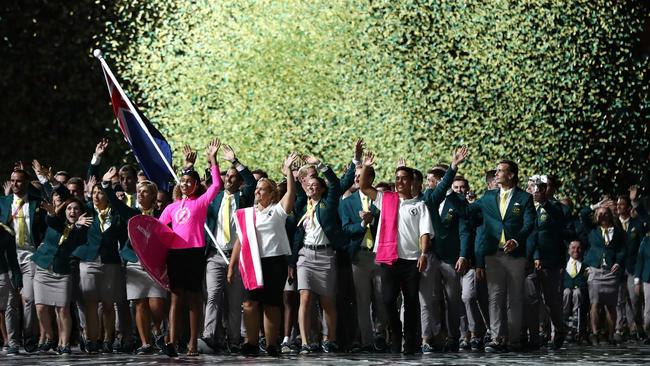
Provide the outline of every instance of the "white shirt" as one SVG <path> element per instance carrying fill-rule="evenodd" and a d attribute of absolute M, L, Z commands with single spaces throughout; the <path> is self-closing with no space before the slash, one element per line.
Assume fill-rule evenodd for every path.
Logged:
<path fill-rule="evenodd" d="M 398 230 L 397 237 L 398 257 L 402 259 L 411 260 L 417 260 L 421 253 L 419 241 L 423 235 L 428 234 L 433 238 L 434 233 L 429 212 L 424 202 L 416 197 L 411 199 L 400 199 L 398 214 Z M 373 202 L 376 207 L 381 208 L 383 192 L 377 192 L 376 198 Z M 379 235 L 377 236 L 374 251 L 377 252 Z M 381 230 L 381 216 L 383 213 L 381 211 L 378 232 Z"/>
<path fill-rule="evenodd" d="M 31 233 L 31 219 L 29 213 L 29 205 L 28 196 L 25 194 L 23 198 L 24 202 L 22 206 L 21 210 L 25 218 L 26 232 L 25 247 L 33 249 L 35 248 L 34 246 L 33 239 Z M 17 216 L 18 212 L 18 201 L 19 197 L 14 194 L 10 214 L 14 216 L 12 220 L 13 229 L 16 234 L 16 243 L 18 246 L 18 220 Z M 18 249 L 22 249 L 19 246 Z"/>
<path fill-rule="evenodd" d="M 576 273 L 579 273 L 581 269 L 582 263 L 579 261 L 572 258 L 569 258 L 565 269 L 567 273 L 571 273 L 573 264 L 575 261 L 577 270 Z"/>
<path fill-rule="evenodd" d="M 444 206 L 446 202 L 446 197 L 450 195 L 453 191 L 454 190 L 450 190 L 452 189 L 448 190 L 445 197 L 438 207 L 438 212 L 440 217 L 442 218 L 442 214 Z"/>
<path fill-rule="evenodd" d="M 237 237 L 237 233 L 235 224 L 236 218 L 236 209 L 237 209 L 234 195 L 230 195 L 227 191 L 224 191 L 224 195 L 222 199 L 218 214 L 216 227 L 214 233 L 217 243 L 223 250 L 232 250 Z M 230 209 L 230 221 L 228 224 L 230 227 L 230 241 L 225 243 L 224 232 L 223 228 L 224 228 L 223 216 L 224 209 Z M 226 196 L 230 196 L 230 208 L 225 208 Z"/>
<path fill-rule="evenodd" d="M 307 217 L 302 223 L 305 229 L 304 245 L 316 246 L 324 246 L 330 244 L 329 240 L 325 234 L 321 225 L 318 220 L 316 212 L 318 205 L 320 201 L 314 203 L 314 209 L 313 220 Z"/>
<path fill-rule="evenodd" d="M 281 204 L 272 204 L 259 212 L 257 204 L 255 208 L 256 222 L 256 234 L 261 258 L 292 254 L 288 237 L 285 229 L 285 225 L 288 214 L 286 213 Z M 236 220 L 236 225 L 237 231 L 240 231 L 239 223 Z"/>

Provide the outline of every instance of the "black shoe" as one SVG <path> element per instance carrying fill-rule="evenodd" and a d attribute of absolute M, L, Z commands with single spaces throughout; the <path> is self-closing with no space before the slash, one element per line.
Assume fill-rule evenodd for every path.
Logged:
<path fill-rule="evenodd" d="M 142 346 L 136 350 L 136 354 L 139 355 L 148 355 L 153 354 L 154 348 L 153 350 L 153 346 L 149 345 L 144 345 Z"/>
<path fill-rule="evenodd" d="M 385 352 L 387 348 L 387 343 L 385 337 L 381 336 L 377 336 L 374 340 L 373 344 L 375 351 L 380 352 Z"/>
<path fill-rule="evenodd" d="M 237 344 L 229 344 L 227 349 L 229 353 L 234 354 L 239 354 L 241 351 L 241 347 Z"/>
<path fill-rule="evenodd" d="M 86 342 L 85 340 L 85 349 L 86 353 L 90 354 L 94 354 L 98 352 L 99 348 L 98 344 L 96 342 L 87 340 Z"/>
<path fill-rule="evenodd" d="M 502 353 L 507 351 L 507 347 L 503 344 L 496 342 L 493 341 L 488 343 L 485 346 L 485 352 L 488 353 Z"/>
<path fill-rule="evenodd" d="M 178 353 L 174 344 L 172 343 L 166 343 L 162 349 L 163 353 L 169 357 L 178 357 Z"/>
<path fill-rule="evenodd" d="M 643 344 L 646 345 L 650 345 L 650 337 L 649 337 L 645 339 L 644 338 Z"/>
<path fill-rule="evenodd" d="M 447 339 L 447 340 L 444 347 L 447 352 L 452 352 L 456 353 L 459 352 L 459 343 L 457 339 Z"/>
<path fill-rule="evenodd" d="M 266 348 L 266 352 L 268 356 L 273 357 L 279 357 L 281 353 L 279 348 L 275 345 L 268 345 Z"/>
<path fill-rule="evenodd" d="M 597 334 L 593 334 L 593 333 L 589 335 L 589 344 L 592 346 L 597 346 L 599 343 L 599 339 Z"/>
<path fill-rule="evenodd" d="M 133 341 L 126 341 L 122 340 L 119 350 L 116 350 L 117 353 L 130 354 L 132 354 L 136 348 Z"/>
<path fill-rule="evenodd" d="M 25 351 L 28 353 L 33 353 L 37 351 L 39 346 L 38 341 L 37 339 L 33 337 L 28 337 L 30 338 L 25 339 L 24 346 Z"/>
<path fill-rule="evenodd" d="M 99 351 L 102 353 L 109 354 L 113 353 L 113 343 L 111 342 L 103 342 Z"/>
<path fill-rule="evenodd" d="M 215 345 L 213 340 L 209 338 L 202 337 L 198 339 L 197 345 L 198 351 L 202 354 L 212 354 L 216 353 L 215 350 Z"/>
<path fill-rule="evenodd" d="M 565 340 L 565 336 L 560 334 L 556 334 L 554 338 L 552 343 L 550 345 L 551 349 L 555 350 L 559 350 L 561 349 L 563 345 Z"/>
<path fill-rule="evenodd" d="M 253 345 L 248 343 L 244 343 L 241 348 L 241 354 L 248 357 L 254 356 L 258 356 L 260 351 L 260 349 L 259 345 Z"/>
<path fill-rule="evenodd" d="M 311 349 L 310 346 L 305 344 L 306 345 L 302 345 L 300 350 L 299 353 L 299 354 L 303 355 L 307 355 L 311 353 Z"/>
<path fill-rule="evenodd" d="M 475 337 L 470 340 L 470 345 L 471 351 L 477 352 L 479 351 L 483 351 L 484 347 L 483 341 L 481 338 Z"/>
<path fill-rule="evenodd" d="M 64 345 L 66 346 L 59 346 L 57 349 L 57 354 L 60 355 L 70 355 L 71 353 L 71 349 L 69 345 Z"/>
<path fill-rule="evenodd" d="M 459 348 L 464 351 L 468 351 L 471 350 L 471 346 L 470 341 L 469 341 L 466 339 L 462 339 L 459 345 Z"/>
<path fill-rule="evenodd" d="M 47 353 L 52 349 L 54 349 L 54 342 L 51 340 L 47 340 L 46 342 L 39 345 L 37 349 L 39 353 Z"/>
<path fill-rule="evenodd" d="M 259 337 L 259 349 L 261 352 L 265 352 L 266 350 L 266 340 L 264 336 L 260 336 L 262 337 Z"/>
<path fill-rule="evenodd" d="M 339 348 L 337 343 L 335 342 L 337 341 L 323 341 L 322 348 L 323 352 L 326 353 L 335 353 L 339 352 Z"/>
<path fill-rule="evenodd" d="M 416 351 L 416 347 L 415 347 L 411 345 L 405 344 L 402 353 L 404 355 L 414 355 Z"/>
<path fill-rule="evenodd" d="M 13 356 L 18 355 L 20 354 L 18 346 L 8 346 L 7 349 L 6 355 L 9 356 Z"/>

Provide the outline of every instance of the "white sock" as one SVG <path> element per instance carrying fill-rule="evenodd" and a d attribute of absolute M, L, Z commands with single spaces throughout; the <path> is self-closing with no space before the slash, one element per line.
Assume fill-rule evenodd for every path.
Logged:
<path fill-rule="evenodd" d="M 290 337 L 286 336 L 283 338 L 283 342 L 281 343 L 289 343 L 289 338 Z"/>

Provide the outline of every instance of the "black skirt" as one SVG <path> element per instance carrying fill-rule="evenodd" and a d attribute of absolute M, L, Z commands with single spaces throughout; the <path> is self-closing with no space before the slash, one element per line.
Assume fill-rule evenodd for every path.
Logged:
<path fill-rule="evenodd" d="M 186 249 L 170 249 L 167 258 L 167 271 L 171 290 L 185 290 L 193 292 L 203 292 L 203 282 L 205 275 L 206 260 L 205 257 L 205 248 L 188 248 Z"/>
<path fill-rule="evenodd" d="M 276 306 L 283 306 L 283 292 L 288 273 L 288 265 L 286 256 L 275 256 L 273 257 L 261 258 L 261 262 L 264 285 L 263 288 L 251 291 L 245 290 L 244 297 L 246 301 L 256 301 L 263 305 Z"/>

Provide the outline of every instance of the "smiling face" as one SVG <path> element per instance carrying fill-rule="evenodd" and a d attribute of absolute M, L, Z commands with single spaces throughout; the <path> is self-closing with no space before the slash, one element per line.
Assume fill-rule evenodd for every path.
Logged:
<path fill-rule="evenodd" d="M 568 253 L 572 259 L 577 260 L 581 258 L 581 245 L 579 241 L 572 241 L 570 244 Z"/>
<path fill-rule="evenodd" d="M 242 180 L 236 169 L 232 168 L 227 170 L 227 172 L 224 178 L 224 187 L 230 194 L 237 192 L 242 184 Z"/>
<path fill-rule="evenodd" d="M 410 197 L 412 196 L 412 192 L 413 178 L 412 174 L 404 170 L 398 170 L 395 174 L 395 188 L 398 193 L 405 196 Z"/>
<path fill-rule="evenodd" d="M 314 201 L 319 201 L 325 191 L 325 187 L 324 187 L 319 179 L 312 177 L 307 181 L 306 188 L 305 192 L 307 196 Z"/>
<path fill-rule="evenodd" d="M 189 175 L 183 175 L 180 180 L 180 186 L 181 194 L 184 196 L 188 197 L 192 195 L 196 190 L 198 184 L 195 178 Z"/>
<path fill-rule="evenodd" d="M 143 209 L 147 210 L 153 207 L 157 196 L 156 192 L 152 189 L 153 187 L 146 184 L 139 184 L 137 188 L 137 200 L 139 204 Z"/>
<path fill-rule="evenodd" d="M 20 197 L 22 197 L 26 193 L 28 181 L 27 180 L 27 176 L 22 172 L 13 172 L 10 177 L 10 181 L 11 189 L 12 193 Z"/>
<path fill-rule="evenodd" d="M 275 197 L 276 192 L 272 184 L 267 180 L 267 179 L 263 178 L 258 181 L 255 191 L 255 199 L 257 203 L 263 207 L 268 207 L 273 201 Z"/>
<path fill-rule="evenodd" d="M 78 202 L 74 201 L 73 201 L 66 206 L 65 213 L 66 219 L 69 224 L 74 224 L 82 213 L 82 209 L 80 204 Z"/>
<path fill-rule="evenodd" d="M 455 193 L 459 193 L 463 195 L 467 194 L 468 188 L 467 183 L 463 180 L 455 180 L 452 184 L 452 189 Z"/>
<path fill-rule="evenodd" d="M 127 193 L 136 193 L 136 188 L 137 178 L 133 171 L 129 169 L 124 169 L 119 172 L 119 177 L 120 185 L 124 188 Z"/>

